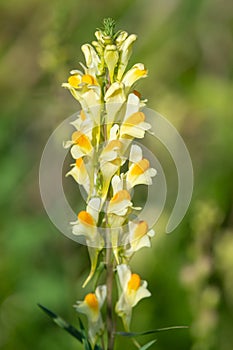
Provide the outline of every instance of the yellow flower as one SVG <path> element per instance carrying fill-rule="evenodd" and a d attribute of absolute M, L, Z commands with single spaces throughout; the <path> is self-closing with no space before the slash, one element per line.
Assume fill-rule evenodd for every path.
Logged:
<path fill-rule="evenodd" d="M 87 211 L 83 210 L 77 214 L 77 221 L 70 223 L 73 225 L 72 232 L 75 235 L 81 236 L 79 235 L 85 236 L 88 245 L 93 247 L 102 248 L 103 244 L 103 240 L 98 231 L 97 225 L 99 214 L 99 213 L 101 206 L 101 199 L 98 197 L 92 197 L 88 203 L 86 210 Z"/>
<path fill-rule="evenodd" d="M 114 195 L 110 200 L 108 205 L 108 209 L 107 210 L 108 214 L 114 214 L 118 216 L 125 216 L 130 206 L 131 208 L 132 206 L 132 204 L 130 195 L 128 191 L 126 190 L 121 190 L 114 194 Z"/>
<path fill-rule="evenodd" d="M 78 219 L 77 221 L 72 223 L 74 225 L 72 231 L 73 235 L 82 235 L 86 237 L 87 243 L 95 243 L 97 234 L 97 230 L 96 221 L 92 215 L 88 212 L 84 210 L 79 212 L 77 217 Z"/>
<path fill-rule="evenodd" d="M 91 175 L 90 177 L 92 163 L 86 159 L 86 157 L 90 158 L 93 154 L 94 148 L 91 141 L 92 141 L 93 122 L 82 110 L 78 118 L 70 123 L 77 129 L 72 135 L 71 140 L 64 142 L 63 147 L 67 148 L 71 146 L 71 154 L 76 161 L 75 163 L 71 164 L 72 169 L 66 174 L 66 176 L 70 175 L 74 178 L 76 182 L 83 186 L 89 196 L 90 192 L 93 188 L 91 180 L 92 180 Z"/>
<path fill-rule="evenodd" d="M 97 265 L 99 252 L 101 251 L 104 246 L 104 241 L 101 235 L 98 230 L 97 225 L 99 213 L 101 205 L 101 201 L 99 197 L 95 197 L 90 199 L 89 204 L 88 202 L 87 210 L 79 212 L 77 217 L 77 221 L 71 223 L 73 226 L 72 233 L 77 236 L 84 236 L 85 238 L 84 244 L 87 244 L 88 248 L 89 255 L 91 263 L 91 269 L 89 274 L 83 285 L 84 288 L 86 285 L 94 275 Z"/>
<path fill-rule="evenodd" d="M 135 91 L 131 93 L 128 96 L 126 107 L 126 111 L 124 117 L 124 119 L 126 119 L 135 113 L 139 112 L 139 110 L 141 106 L 140 97 L 139 99 L 138 93 L 137 95 Z"/>
<path fill-rule="evenodd" d="M 79 88 L 81 83 L 82 83 L 82 76 L 79 74 L 73 74 L 75 75 L 71 75 L 68 79 L 68 83 L 71 87 L 75 88 Z"/>
<path fill-rule="evenodd" d="M 85 112 L 85 114 L 89 115 L 92 120 L 94 121 L 95 125 L 99 126 L 100 124 L 100 118 L 102 110 L 102 99 L 101 90 L 100 86 L 95 86 L 93 85 L 89 87 L 82 93 L 80 103 Z"/>
<path fill-rule="evenodd" d="M 77 70 L 73 70 L 69 73 L 71 73 L 70 77 L 68 79 L 68 83 L 66 83 L 62 84 L 62 86 L 67 88 L 81 90 L 83 87 L 91 85 L 97 86 L 99 85 L 95 77 L 96 76 L 94 76 L 90 74 L 83 74 L 81 71 Z"/>
<path fill-rule="evenodd" d="M 135 64 L 129 71 L 127 71 L 122 80 L 122 82 L 125 86 L 127 91 L 133 86 L 135 82 L 142 78 L 148 77 L 147 76 L 147 71 L 142 63 L 137 63 L 139 64 Z"/>
<path fill-rule="evenodd" d="M 150 129 L 151 125 L 150 124 L 145 122 L 145 116 L 143 112 L 136 112 L 131 115 L 125 117 L 122 124 L 120 128 L 120 138 L 128 137 L 133 138 L 143 138 L 145 134 L 145 131 Z"/>
<path fill-rule="evenodd" d="M 126 97 L 123 84 L 118 82 L 113 82 L 115 83 L 111 84 L 106 93 L 104 97 L 104 99 L 106 107 L 106 114 L 107 112 L 106 119 L 106 125 L 107 123 L 109 128 L 110 128 L 113 122 L 117 122 L 119 117 L 118 113 L 121 109 L 123 105 L 126 100 Z"/>
<path fill-rule="evenodd" d="M 102 165 L 106 162 L 108 162 L 114 160 L 119 157 L 119 153 L 121 149 L 122 145 L 122 142 L 119 140 L 110 140 L 106 145 L 103 150 L 100 156 L 100 164 L 102 164 Z"/>
<path fill-rule="evenodd" d="M 132 312 L 132 308 L 142 299 L 150 296 L 151 294 L 147 288 L 147 282 L 142 280 L 138 274 L 132 274 L 128 266 L 123 264 L 117 266 L 117 272 L 121 289 L 120 296 L 115 308 L 116 312 L 122 319 L 126 330 L 129 330 Z"/>
<path fill-rule="evenodd" d="M 85 114 L 89 114 L 91 118 L 95 123 L 95 124 L 99 125 L 100 119 L 100 114 L 102 109 L 101 92 L 101 88 L 98 83 L 96 79 L 93 75 L 89 74 L 83 74 L 82 72 L 74 70 L 75 71 L 71 71 L 72 75 L 68 78 L 68 83 L 63 83 L 61 87 L 67 88 L 76 100 L 80 103 L 83 110 L 84 110 Z"/>
<path fill-rule="evenodd" d="M 139 184 L 143 184 L 150 185 L 152 184 L 152 180 L 151 178 L 155 176 L 157 172 L 154 168 L 150 168 L 150 164 L 149 161 L 142 156 L 142 151 L 140 147 L 136 145 L 132 145 L 130 153 L 129 162 L 129 169 L 126 174 L 126 182 L 127 188 L 128 190 L 135 186 Z"/>
<path fill-rule="evenodd" d="M 109 141 L 103 149 L 102 153 L 101 153 L 99 158 L 100 168 L 102 175 L 103 179 L 102 198 L 104 199 L 107 194 L 110 182 L 111 182 L 112 177 L 117 171 L 120 167 L 120 166 L 124 164 L 126 158 L 122 156 L 122 151 L 123 145 L 122 141 L 116 139 L 118 134 L 118 125 L 115 125 L 111 128 L 110 133 L 110 137 Z"/>
<path fill-rule="evenodd" d="M 101 309 L 103 305 L 106 298 L 107 290 L 107 289 L 106 285 L 101 285 L 96 288 L 95 293 L 90 293 L 86 295 L 83 301 L 77 301 L 77 304 L 75 305 L 74 306 L 77 311 L 86 315 L 88 320 L 88 333 L 92 346 L 94 346 L 98 338 L 98 336 L 102 335 L 102 334 L 104 330 L 104 326 L 101 314 Z"/>
<path fill-rule="evenodd" d="M 83 44 L 81 48 L 85 57 L 85 59 L 88 71 L 96 76 L 100 74 L 99 67 L 100 63 L 100 59 L 97 53 L 93 47 L 89 44 Z"/>
<path fill-rule="evenodd" d="M 74 159 L 77 159 L 87 155 L 91 156 L 93 149 L 93 147 L 90 139 L 86 134 L 81 132 L 82 131 L 75 131 L 72 135 L 72 141 L 73 145 L 71 149 L 71 154 Z"/>
<path fill-rule="evenodd" d="M 74 71 L 71 71 L 71 75 L 68 79 L 68 83 L 72 88 L 79 89 L 86 85 L 98 85 L 98 83 L 94 76 L 93 76 L 89 74 L 84 74 L 80 71 L 76 70 L 72 70 Z"/>
<path fill-rule="evenodd" d="M 89 192 L 90 186 L 90 181 L 88 173 L 86 167 L 82 158 L 77 158 L 75 164 L 71 164 L 72 168 L 66 175 L 67 176 L 71 175 L 75 180 L 78 183 L 84 187 L 87 193 Z"/>
<path fill-rule="evenodd" d="M 135 34 L 131 34 L 126 40 L 127 34 L 126 32 L 121 32 L 119 36 L 117 41 L 120 53 L 119 68 L 118 66 L 117 80 L 121 80 L 129 61 L 130 57 L 132 53 L 132 47 L 134 42 L 136 41 L 137 37 Z"/>
<path fill-rule="evenodd" d="M 119 230 L 122 226 L 124 222 L 126 219 L 126 215 L 131 208 L 133 209 L 130 194 L 128 191 L 123 188 L 123 177 L 120 178 L 118 175 L 114 175 L 111 180 L 112 188 L 113 192 L 113 196 L 108 203 L 107 208 L 108 219 L 108 223 L 114 233 L 115 237 L 119 235 Z M 117 243 L 114 243 L 115 247 Z M 115 241 L 116 242 L 116 238 Z"/>
<path fill-rule="evenodd" d="M 76 130 L 81 134 L 85 134 L 86 137 L 90 140 L 92 140 L 92 136 L 93 122 L 90 118 L 88 114 L 87 116 L 82 109 L 77 119 L 70 123 L 70 124 L 74 126 Z M 69 147 L 74 145 L 75 143 L 75 138 L 77 135 L 77 131 L 75 135 L 75 132 L 72 140 L 65 141 L 63 144 L 64 148 L 69 148 Z"/>
<path fill-rule="evenodd" d="M 126 257 L 130 257 L 137 251 L 144 247 L 151 247 L 151 244 L 150 239 L 155 235 L 154 230 L 149 230 L 148 225 L 145 221 L 140 221 L 136 223 L 131 221 L 130 221 L 128 225 L 129 229 L 128 243 L 130 244 L 130 248 L 126 250 Z"/>

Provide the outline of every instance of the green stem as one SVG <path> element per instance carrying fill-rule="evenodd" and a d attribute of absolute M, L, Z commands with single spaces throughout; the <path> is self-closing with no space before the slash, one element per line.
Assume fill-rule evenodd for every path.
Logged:
<path fill-rule="evenodd" d="M 114 274 L 113 270 L 112 257 L 112 248 L 108 247 L 106 249 L 106 255 L 107 275 L 106 279 L 107 291 L 107 313 L 106 322 L 107 326 L 108 344 L 108 350 L 113 350 L 114 346 L 114 339 L 115 327 L 113 317 L 112 297 L 113 283 Z"/>
<path fill-rule="evenodd" d="M 105 350 L 105 344 L 104 339 L 104 335 L 102 335 L 101 338 L 101 345 L 103 350 Z"/>

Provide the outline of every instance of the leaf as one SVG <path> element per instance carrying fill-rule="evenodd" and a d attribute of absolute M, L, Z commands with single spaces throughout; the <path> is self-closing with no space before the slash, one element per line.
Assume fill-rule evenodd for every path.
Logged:
<path fill-rule="evenodd" d="M 140 348 L 140 350 L 146 350 L 154 344 L 157 340 L 156 339 L 149 342 Z"/>
<path fill-rule="evenodd" d="M 74 337 L 82 343 L 83 341 L 83 334 L 79 331 L 73 326 L 68 323 L 58 315 L 57 315 L 53 312 L 47 308 L 40 304 L 37 305 L 49 316 L 49 317 L 53 319 L 53 320 L 56 324 Z"/>
<path fill-rule="evenodd" d="M 80 330 L 81 328 L 82 333 L 86 334 L 85 333 L 85 329 L 83 324 L 80 318 L 78 318 L 79 320 Z"/>
<path fill-rule="evenodd" d="M 53 312 L 47 308 L 40 304 L 38 304 L 39 307 L 51 318 L 52 318 L 55 323 L 81 342 L 84 346 L 85 350 L 92 350 L 92 348 L 86 334 L 84 326 L 80 318 L 79 317 L 79 321 L 81 332 L 78 330 L 73 326 L 68 323 L 58 315 Z M 103 350 L 100 346 L 96 344 L 94 348 L 94 350 Z"/>
<path fill-rule="evenodd" d="M 91 346 L 87 338 L 85 338 L 83 339 L 84 349 L 87 350 L 92 350 Z"/>
<path fill-rule="evenodd" d="M 86 332 L 83 324 L 80 318 L 79 319 L 79 323 L 83 339 L 83 342 L 85 350 L 92 350 L 91 346 L 88 340 Z"/>
<path fill-rule="evenodd" d="M 96 344 L 94 348 L 94 350 L 103 350 L 101 346 L 100 348 L 100 346 Z"/>
<path fill-rule="evenodd" d="M 180 329 L 185 329 L 190 328 L 187 326 L 174 326 L 170 327 L 160 328 L 153 330 L 146 331 L 142 332 L 117 332 L 114 334 L 128 337 L 134 337 L 146 335 L 152 334 L 165 331 Z"/>

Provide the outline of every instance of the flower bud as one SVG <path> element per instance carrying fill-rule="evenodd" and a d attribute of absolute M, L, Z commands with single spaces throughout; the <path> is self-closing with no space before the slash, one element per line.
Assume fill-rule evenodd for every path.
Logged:
<path fill-rule="evenodd" d="M 97 37 L 98 42 L 104 45 L 112 44 L 112 37 L 108 35 L 104 35 L 102 31 L 98 30 L 100 31 L 96 31 L 95 33 L 96 39 Z"/>
<path fill-rule="evenodd" d="M 95 37 L 96 35 L 97 41 L 98 41 L 104 44 L 102 32 L 99 30 L 95 32 Z"/>
<path fill-rule="evenodd" d="M 103 55 L 103 47 L 100 43 L 96 41 L 92 41 L 92 44 L 95 48 L 97 52 L 100 57 Z"/>
<path fill-rule="evenodd" d="M 121 80 L 127 66 L 129 60 L 132 53 L 132 47 L 134 42 L 137 38 L 138 37 L 134 34 L 132 34 L 123 42 L 120 48 L 120 59 L 117 77 L 117 80 Z"/>
<path fill-rule="evenodd" d="M 118 62 L 119 56 L 119 52 L 118 54 L 117 47 L 114 45 L 107 45 L 104 52 L 104 59 L 109 71 L 109 73 L 111 84 L 113 81 L 113 80 L 115 68 Z"/>
<path fill-rule="evenodd" d="M 117 46 L 119 46 L 120 48 L 121 45 L 126 39 L 128 35 L 129 34 L 125 31 L 121 31 L 117 37 L 115 41 L 116 41 Z"/>
<path fill-rule="evenodd" d="M 94 68 L 94 73 L 97 74 L 98 72 L 98 66 L 100 62 L 99 55 L 98 57 L 97 53 L 93 47 L 89 44 L 83 44 L 81 48 L 85 57 L 86 64 L 88 68 Z"/>

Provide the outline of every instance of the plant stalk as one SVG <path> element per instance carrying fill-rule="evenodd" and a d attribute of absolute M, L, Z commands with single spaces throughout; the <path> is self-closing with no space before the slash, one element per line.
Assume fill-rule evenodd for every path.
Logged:
<path fill-rule="evenodd" d="M 113 249 L 108 246 L 106 249 L 106 254 L 107 274 L 106 278 L 107 292 L 107 313 L 106 322 L 107 326 L 108 344 L 107 350 L 113 350 L 114 348 L 114 329 L 115 327 L 113 317 L 112 297 L 113 283 L 114 273 L 113 269 L 112 256 L 112 250 Z"/>

